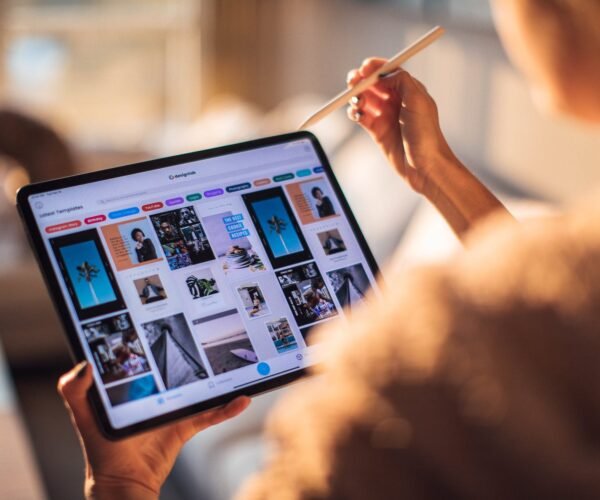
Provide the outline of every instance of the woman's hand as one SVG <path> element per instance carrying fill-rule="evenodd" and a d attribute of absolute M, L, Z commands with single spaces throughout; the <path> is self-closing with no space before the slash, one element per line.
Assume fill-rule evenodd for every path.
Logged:
<path fill-rule="evenodd" d="M 86 498 L 101 499 L 105 498 L 136 499 L 157 499 L 162 485 L 173 466 L 175 460 L 183 445 L 194 435 L 210 426 L 220 423 L 241 413 L 251 403 L 248 397 L 240 397 L 222 408 L 214 410 L 129 438 L 117 441 L 110 441 L 101 434 L 95 421 L 86 395 L 93 381 L 92 372 L 87 362 L 83 362 L 61 377 L 58 384 L 58 390 L 64 400 L 80 438 L 86 462 L 86 477 L 85 490 Z"/>
<path fill-rule="evenodd" d="M 469 172 L 453 153 L 445 139 L 440 128 L 437 106 L 423 85 L 406 71 L 398 70 L 378 81 L 350 102 L 348 117 L 362 125 L 381 148 L 391 164 L 415 191 L 422 194 L 439 210 L 458 237 L 462 239 L 472 226 L 492 212 L 503 211 L 508 214 L 503 205 L 474 175 Z M 371 58 L 364 61 L 360 68 L 350 71 L 347 79 L 348 85 L 352 87 L 382 66 L 387 61 L 379 58 Z"/>
<path fill-rule="evenodd" d="M 352 99 L 348 111 L 348 116 L 363 126 L 381 148 L 390 162 L 415 191 L 423 193 L 431 176 L 453 162 L 458 162 L 447 143 L 440 129 L 437 106 L 423 85 L 406 71 L 398 70 L 380 80 L 357 97 Z M 347 80 L 348 85 L 352 87 L 381 67 L 387 61 L 379 58 L 369 58 L 364 61 L 360 68 L 350 71 Z"/>

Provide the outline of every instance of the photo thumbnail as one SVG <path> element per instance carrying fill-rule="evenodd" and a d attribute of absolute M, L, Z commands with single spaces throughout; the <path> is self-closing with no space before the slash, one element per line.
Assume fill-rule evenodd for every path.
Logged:
<path fill-rule="evenodd" d="M 192 299 L 198 299 L 218 294 L 219 292 L 219 288 L 210 268 L 203 269 L 194 270 L 194 274 L 188 276 L 185 281 L 188 288 L 188 291 Z"/>
<path fill-rule="evenodd" d="M 329 279 L 340 304 L 345 309 L 350 310 L 357 307 L 364 302 L 366 293 L 370 287 L 370 282 L 361 263 L 326 273 Z"/>
<path fill-rule="evenodd" d="M 204 217 L 202 221 L 207 233 L 211 239 L 212 245 L 223 270 L 228 274 L 245 270 L 254 271 L 264 271 L 265 267 L 263 261 L 248 239 L 250 233 L 244 222 L 242 214 L 234 214 L 230 211 Z"/>
<path fill-rule="evenodd" d="M 315 263 L 314 262 L 277 272 L 276 275 L 291 310 L 298 325 L 302 326 L 338 315 L 337 310 L 332 300 L 331 295 Z"/>
<path fill-rule="evenodd" d="M 344 242 L 338 229 L 331 229 L 317 234 L 320 243 L 326 255 L 332 255 L 338 253 L 345 252 L 347 249 L 345 242 Z"/>
<path fill-rule="evenodd" d="M 82 325 L 83 332 L 90 349 L 102 381 L 106 384 L 151 371 L 144 349 L 134 328 L 128 312 L 114 316 Z"/>
<path fill-rule="evenodd" d="M 202 362 L 201 358 L 183 314 L 180 313 L 172 316 L 142 324 L 148 342 L 155 362 L 157 366 L 164 384 L 167 389 L 179 387 L 208 377 L 208 374 Z"/>
<path fill-rule="evenodd" d="M 267 328 L 276 349 L 279 354 L 296 349 L 298 345 L 287 318 L 280 318 L 277 320 L 266 323 Z"/>
<path fill-rule="evenodd" d="M 267 315 L 270 313 L 270 312 L 263 294 L 258 284 L 256 283 L 249 284 L 245 284 L 237 287 L 238 293 L 242 301 L 245 310 L 249 318 L 252 319 Z"/>
<path fill-rule="evenodd" d="M 281 187 L 246 194 L 242 196 L 268 255 L 274 269 L 312 259 L 312 255 L 301 231 L 300 227 L 293 214 L 290 206 Z"/>
<path fill-rule="evenodd" d="M 153 375 L 148 375 L 118 385 L 107 388 L 107 394 L 112 406 L 116 406 L 125 403 L 141 399 L 158 393 L 158 389 Z"/>
<path fill-rule="evenodd" d="M 233 309 L 203 318 L 192 321 L 195 336 L 199 339 L 214 374 L 217 375 L 241 368 L 258 362 L 258 358 L 248 336 L 240 315 L 237 310 Z"/>
<path fill-rule="evenodd" d="M 144 278 L 137 279 L 133 281 L 135 287 L 138 295 L 143 305 L 161 301 L 166 299 L 167 295 L 160 279 L 159 275 L 152 275 Z"/>
<path fill-rule="evenodd" d="M 84 320 L 125 309 L 125 303 L 111 269 L 110 264 L 101 243 L 99 235 L 96 229 L 92 229 L 50 239 L 50 243 L 59 266 L 73 304 L 80 320 Z"/>
<path fill-rule="evenodd" d="M 328 181 L 323 177 L 300 182 L 288 184 L 285 187 L 296 209 L 302 224 L 308 224 L 339 215 L 340 212 L 334 201 L 335 199 Z"/>
<path fill-rule="evenodd" d="M 171 270 L 175 270 L 214 259 L 215 257 L 203 227 L 197 217 L 194 208 L 190 206 L 153 215 L 150 218 Z"/>
<path fill-rule="evenodd" d="M 150 222 L 144 217 L 119 223 L 102 226 L 101 230 L 107 243 L 112 258 L 118 271 L 125 270 L 140 266 L 145 264 L 162 260 L 157 253 L 157 249 L 158 243 Z"/>

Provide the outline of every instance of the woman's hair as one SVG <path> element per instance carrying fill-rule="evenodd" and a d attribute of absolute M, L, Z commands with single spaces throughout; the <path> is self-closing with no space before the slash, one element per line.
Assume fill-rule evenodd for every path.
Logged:
<path fill-rule="evenodd" d="M 596 0 L 513 0 L 519 3 L 521 8 L 527 9 L 529 13 L 537 18 L 551 30 L 549 35 L 557 37 L 557 43 L 565 42 L 570 45 L 574 44 L 577 49 L 597 56 L 600 50 L 600 1 Z"/>
<path fill-rule="evenodd" d="M 145 237 L 145 233 L 140 229 L 138 228 L 134 228 L 131 232 L 131 236 L 135 241 L 135 236 L 138 232 L 142 234 L 143 237 Z"/>
<path fill-rule="evenodd" d="M 317 194 L 317 192 L 320 192 L 322 195 L 323 193 L 322 189 L 316 186 L 312 188 L 311 192 L 312 196 L 316 198 Z"/>

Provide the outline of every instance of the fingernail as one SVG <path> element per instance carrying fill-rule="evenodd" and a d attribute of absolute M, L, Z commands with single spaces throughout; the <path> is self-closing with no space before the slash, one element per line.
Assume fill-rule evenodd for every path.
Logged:
<path fill-rule="evenodd" d="M 361 98 L 360 96 L 353 96 L 350 100 L 350 104 L 355 105 L 356 105 L 360 102 Z"/>
<path fill-rule="evenodd" d="M 83 361 L 77 365 L 77 369 L 76 376 L 78 378 L 82 378 L 84 375 L 86 371 L 87 365 L 88 367 L 88 363 L 87 361 Z"/>
<path fill-rule="evenodd" d="M 352 114 L 352 119 L 357 122 L 360 121 L 361 117 L 363 116 L 363 112 L 359 111 L 360 110 L 355 110 Z"/>

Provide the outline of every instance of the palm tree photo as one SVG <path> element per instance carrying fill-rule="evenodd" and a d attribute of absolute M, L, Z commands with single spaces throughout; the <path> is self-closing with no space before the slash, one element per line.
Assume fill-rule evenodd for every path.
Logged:
<path fill-rule="evenodd" d="M 79 274 L 78 281 L 84 280 L 88 284 L 91 294 L 93 298 L 94 304 L 99 304 L 99 301 L 92 283 L 93 280 L 98 277 L 99 271 L 97 267 L 90 263 L 85 261 L 80 265 L 76 267 Z"/>
<path fill-rule="evenodd" d="M 282 244 L 285 250 L 285 253 L 288 254 L 290 253 L 284 240 L 282 233 L 287 227 L 287 223 L 282 219 L 278 217 L 274 214 L 271 218 L 267 220 L 269 226 L 272 232 L 274 231 L 279 237 Z"/>

